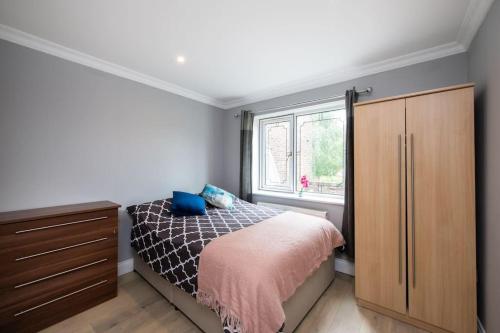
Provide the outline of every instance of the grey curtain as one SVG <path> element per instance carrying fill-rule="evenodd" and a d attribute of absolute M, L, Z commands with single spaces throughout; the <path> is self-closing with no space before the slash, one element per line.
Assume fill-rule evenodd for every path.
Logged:
<path fill-rule="evenodd" d="M 353 105 L 357 99 L 357 94 L 355 88 L 351 90 L 347 90 L 345 99 L 346 111 L 346 139 L 345 182 L 344 205 L 342 228 L 342 233 L 346 242 L 344 250 L 348 257 L 354 259 L 355 254 L 354 241 L 354 230 L 355 226 L 354 215 L 354 122 Z"/>
<path fill-rule="evenodd" d="M 254 114 L 249 111 L 241 111 L 241 123 L 240 146 L 240 190 L 239 197 L 244 200 L 250 202 L 252 201 L 252 142 L 253 126 Z"/>

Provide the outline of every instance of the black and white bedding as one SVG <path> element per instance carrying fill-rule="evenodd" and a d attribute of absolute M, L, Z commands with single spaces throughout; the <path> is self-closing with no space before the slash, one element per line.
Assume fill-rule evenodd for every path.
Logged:
<path fill-rule="evenodd" d="M 233 232 L 260 222 L 266 219 L 281 214 L 281 210 L 255 205 L 242 200 L 236 199 L 232 210 L 222 209 L 207 205 L 207 215 L 199 216 L 175 217 L 170 212 L 171 199 L 163 199 L 126 208 L 133 219 L 133 225 L 131 233 L 131 244 L 141 258 L 156 272 L 173 284 L 190 295 L 196 298 L 197 288 L 198 265 L 201 251 L 212 240 L 225 234 Z"/>

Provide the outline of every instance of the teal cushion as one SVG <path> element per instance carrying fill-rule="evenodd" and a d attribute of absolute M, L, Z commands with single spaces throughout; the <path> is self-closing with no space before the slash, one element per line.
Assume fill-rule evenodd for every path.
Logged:
<path fill-rule="evenodd" d="M 209 203 L 214 206 L 219 208 L 232 209 L 233 207 L 233 201 L 235 200 L 235 196 L 232 194 L 211 184 L 206 184 L 201 194 L 200 195 Z"/>

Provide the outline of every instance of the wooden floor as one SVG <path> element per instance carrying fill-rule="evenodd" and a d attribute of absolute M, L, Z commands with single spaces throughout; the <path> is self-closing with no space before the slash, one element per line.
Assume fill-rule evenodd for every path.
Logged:
<path fill-rule="evenodd" d="M 178 311 L 137 274 L 133 272 L 124 275 L 119 278 L 119 286 L 118 297 L 46 329 L 44 333 L 55 332 L 93 333 L 106 332 L 202 333 L 187 317 Z M 355 302 L 353 290 L 354 278 L 339 273 L 334 282 L 315 305 L 295 332 L 300 333 L 366 333 L 371 332 L 396 333 L 421 333 L 426 331 L 421 330 L 368 310 L 358 307 Z"/>

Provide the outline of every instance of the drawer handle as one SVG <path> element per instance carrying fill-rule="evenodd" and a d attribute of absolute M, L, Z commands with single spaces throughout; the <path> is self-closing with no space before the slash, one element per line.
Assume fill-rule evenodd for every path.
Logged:
<path fill-rule="evenodd" d="M 72 292 L 56 298 L 27 309 L 14 314 L 15 317 L 19 316 L 26 313 L 45 306 L 73 295 L 77 294 L 86 290 L 90 289 L 108 282 L 108 280 L 103 280 L 99 282 Z"/>
<path fill-rule="evenodd" d="M 52 225 L 41 227 L 16 231 L 15 234 L 20 234 L 35 231 L 41 230 L 58 227 L 76 224 L 88 222 L 105 219 L 108 217 L 106 216 L 102 216 L 104 217 L 100 217 L 82 220 L 64 223 Z"/>
<path fill-rule="evenodd" d="M 17 258 L 15 260 L 16 262 L 40 256 L 65 250 L 90 244 L 91 244 L 103 241 L 108 239 L 106 236 L 102 238 L 90 241 L 80 243 L 64 247 L 59 248 L 52 250 L 46 251 L 23 257 Z"/>
<path fill-rule="evenodd" d="M 52 278 L 58 276 L 66 274 L 72 272 L 91 266 L 104 262 L 108 260 L 107 258 L 99 260 L 83 265 L 70 269 L 57 273 L 47 276 L 34 280 L 14 286 L 15 289 L 23 287 Z"/>

